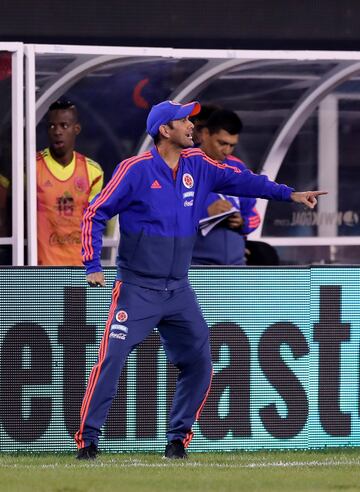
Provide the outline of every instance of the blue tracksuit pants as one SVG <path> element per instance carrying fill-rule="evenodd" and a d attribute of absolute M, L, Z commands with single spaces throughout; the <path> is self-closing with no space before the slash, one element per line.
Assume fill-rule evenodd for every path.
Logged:
<path fill-rule="evenodd" d="M 113 399 L 116 395 L 119 378 L 123 367 L 130 352 L 150 334 L 154 327 L 158 328 L 163 346 L 168 358 L 179 370 L 179 374 L 169 420 L 167 440 L 181 439 L 187 447 L 192 437 L 191 427 L 199 416 L 210 387 L 212 368 L 209 341 L 209 329 L 204 319 L 192 288 L 188 286 L 169 291 L 148 289 L 116 280 L 114 285 L 110 310 L 104 334 L 100 345 L 97 362 L 91 371 L 81 410 L 80 428 L 74 437 L 79 448 L 87 446 L 92 442 L 97 445 L 101 428 L 105 421 Z"/>

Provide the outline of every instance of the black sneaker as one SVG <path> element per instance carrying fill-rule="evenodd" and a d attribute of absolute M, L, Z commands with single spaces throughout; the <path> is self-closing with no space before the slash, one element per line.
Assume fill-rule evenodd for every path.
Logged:
<path fill-rule="evenodd" d="M 80 460 L 94 460 L 98 454 L 98 450 L 97 446 L 93 443 L 92 442 L 89 446 L 82 448 L 79 449 L 76 458 Z"/>
<path fill-rule="evenodd" d="M 164 457 L 166 458 L 173 459 L 186 459 L 189 457 L 188 456 L 185 450 L 183 442 L 179 439 L 170 442 L 166 445 Z"/>

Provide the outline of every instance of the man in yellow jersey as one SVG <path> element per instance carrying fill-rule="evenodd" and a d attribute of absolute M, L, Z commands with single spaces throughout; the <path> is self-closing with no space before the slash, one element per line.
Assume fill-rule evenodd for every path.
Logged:
<path fill-rule="evenodd" d="M 61 99 L 50 105 L 47 117 L 49 147 L 37 153 L 37 210 L 38 264 L 52 266 L 82 266 L 81 253 L 81 224 L 83 212 L 93 198 L 100 192 L 103 185 L 103 172 L 99 164 L 74 150 L 76 139 L 81 130 L 76 107 L 71 101 Z"/>

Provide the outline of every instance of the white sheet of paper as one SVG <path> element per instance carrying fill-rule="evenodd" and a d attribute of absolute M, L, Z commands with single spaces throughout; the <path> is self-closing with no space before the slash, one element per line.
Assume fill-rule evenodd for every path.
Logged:
<path fill-rule="evenodd" d="M 199 222 L 200 231 L 202 235 L 204 237 L 218 224 L 234 213 L 240 211 L 234 207 L 232 207 L 229 211 L 219 214 L 201 219 Z"/>

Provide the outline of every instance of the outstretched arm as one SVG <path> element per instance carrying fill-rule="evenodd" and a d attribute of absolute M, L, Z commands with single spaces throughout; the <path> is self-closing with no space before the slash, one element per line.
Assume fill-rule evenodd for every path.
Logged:
<path fill-rule="evenodd" d="M 317 203 L 317 198 L 318 196 L 327 194 L 329 192 L 323 191 L 306 191 L 304 192 L 292 192 L 290 196 L 291 200 L 297 203 L 301 203 L 313 210 Z"/>
<path fill-rule="evenodd" d="M 310 208 L 314 208 L 317 202 L 317 197 L 328 193 L 324 191 L 317 191 L 295 192 L 293 188 L 270 180 L 266 175 L 257 175 L 246 169 L 241 170 L 237 167 L 222 163 L 221 164 L 209 158 L 203 153 L 201 153 L 202 161 L 207 165 L 203 168 L 206 169 L 209 186 L 209 191 L 230 195 L 242 197 L 272 199 L 283 201 L 292 201 L 303 204 Z"/>

